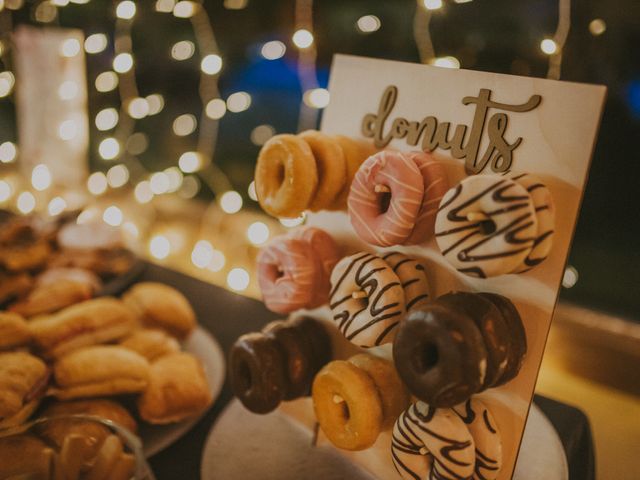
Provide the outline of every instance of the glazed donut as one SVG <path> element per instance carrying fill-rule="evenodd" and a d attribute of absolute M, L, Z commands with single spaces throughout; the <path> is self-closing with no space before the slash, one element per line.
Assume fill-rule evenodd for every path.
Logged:
<path fill-rule="evenodd" d="M 299 217 L 308 206 L 316 190 L 318 183 L 318 176 L 316 163 L 311 149 L 305 141 L 295 135 L 281 134 L 273 137 L 265 143 L 259 153 L 255 173 L 255 182 L 257 197 L 262 208 L 271 215 L 277 217 Z"/>
<path fill-rule="evenodd" d="M 229 357 L 229 367 L 231 387 L 235 395 L 243 404 L 246 408 L 256 413 L 267 413 L 275 409 L 284 398 L 286 385 L 285 370 L 285 358 L 282 350 L 275 340 L 260 333 L 251 333 L 241 336 L 232 346 Z"/>
<path fill-rule="evenodd" d="M 344 210 L 347 204 L 347 200 L 353 180 L 358 170 L 365 160 L 376 152 L 375 147 L 370 143 L 362 140 L 356 139 L 341 135 L 332 136 L 338 144 L 343 150 L 346 167 L 346 175 L 345 184 L 342 190 L 338 195 L 331 209 L 334 210 Z"/>
<path fill-rule="evenodd" d="M 442 164 L 438 162 L 427 152 L 411 152 L 408 155 L 417 165 L 423 179 L 424 192 L 421 205 L 412 231 L 405 243 L 408 244 L 417 244 L 425 242 L 434 235 L 434 228 L 435 220 L 439 205 L 443 197 L 448 190 L 448 180 L 445 168 Z"/>
<path fill-rule="evenodd" d="M 393 341 L 398 323 L 405 311 L 404 291 L 398 277 L 384 260 L 374 254 L 360 252 L 344 258 L 335 266 L 331 276 L 330 308 L 333 314 L 333 318 L 342 334 L 351 342 L 365 348 L 381 345 Z"/>
<path fill-rule="evenodd" d="M 435 234 L 438 246 L 446 259 L 459 271 L 468 275 L 483 278 L 514 272 L 527 257 L 533 246 L 537 231 L 537 220 L 532 199 L 526 189 L 510 179 L 491 175 L 475 175 L 466 178 L 446 193 L 440 205 L 436 220 Z"/>
<path fill-rule="evenodd" d="M 300 397 L 307 394 L 310 388 L 313 375 L 316 371 L 313 367 L 313 352 L 309 339 L 294 326 L 282 320 L 278 320 L 270 323 L 265 326 L 262 331 L 266 336 L 275 339 L 278 344 L 283 348 L 286 366 L 285 373 L 286 384 L 285 391 L 284 400 L 288 400 Z"/>
<path fill-rule="evenodd" d="M 351 357 L 348 361 L 362 370 L 370 376 L 376 386 L 381 403 L 383 418 L 381 428 L 385 430 L 392 427 L 395 421 L 398 417 L 407 407 L 410 402 L 410 396 L 408 391 L 398 376 L 393 363 L 377 356 L 366 353 L 362 353 Z"/>
<path fill-rule="evenodd" d="M 399 252 L 390 252 L 384 254 L 382 257 L 398 276 L 404 290 L 406 304 L 405 309 L 409 311 L 415 308 L 419 308 L 429 302 L 430 298 L 429 294 L 430 288 L 429 282 L 426 275 L 426 269 L 422 263 Z"/>
<path fill-rule="evenodd" d="M 394 426 L 391 447 L 392 460 L 396 469 L 402 478 L 412 480 L 426 479 L 451 480 L 470 479 L 474 473 L 475 460 L 476 456 L 474 440 L 466 425 L 454 411 L 447 408 L 437 408 L 418 401 L 412 405 L 399 417 Z"/>
<path fill-rule="evenodd" d="M 312 388 L 312 397 L 315 414 L 320 427 L 330 441 L 339 448 L 350 450 L 361 450 L 370 447 L 376 440 L 381 430 L 383 419 L 382 405 L 374 382 L 370 376 L 350 362 L 341 360 L 329 362 L 316 376 Z"/>
<path fill-rule="evenodd" d="M 475 398 L 471 398 L 465 403 L 452 408 L 458 414 L 465 424 L 474 440 L 476 455 L 474 471 L 474 479 L 490 480 L 495 480 L 499 475 L 502 465 L 502 448 L 501 437 L 492 414 L 482 402 Z"/>
<path fill-rule="evenodd" d="M 328 302 L 330 287 L 330 277 L 333 269 L 340 258 L 340 249 L 332 237 L 328 233 L 321 229 L 314 227 L 301 227 L 290 232 L 289 237 L 296 240 L 300 240 L 309 244 L 317 257 L 320 259 L 322 267 L 321 279 L 315 289 L 315 300 L 310 307 L 315 307 L 323 305 Z"/>
<path fill-rule="evenodd" d="M 423 181 L 416 163 L 402 153 L 390 151 L 382 151 L 368 158 L 359 169 L 353 181 L 348 199 L 349 218 L 354 229 L 360 238 L 371 245 L 388 246 L 405 243 L 414 228 L 424 195 Z"/>
<path fill-rule="evenodd" d="M 544 261 L 550 253 L 553 244 L 553 240 L 555 224 L 555 205 L 550 190 L 536 177 L 527 173 L 514 175 L 510 178 L 525 188 L 531 196 L 535 210 L 537 219 L 537 232 L 533 247 L 521 265 L 514 271 L 517 273 L 525 272 Z"/>
<path fill-rule="evenodd" d="M 277 237 L 259 252 L 257 258 L 258 279 L 265 305 L 271 310 L 278 313 L 288 313 L 303 308 L 309 307 L 315 303 L 315 290 L 322 280 L 322 268 L 320 261 L 310 245 L 306 242 L 284 237 Z"/>
<path fill-rule="evenodd" d="M 315 159 L 317 169 L 318 181 L 318 185 L 314 195 L 307 208 L 312 211 L 317 211 L 330 208 L 335 202 L 339 194 L 344 188 L 347 178 L 347 170 L 345 156 L 341 146 L 335 139 L 316 130 L 308 130 L 298 135 L 298 137 L 305 141 L 309 146 Z"/>
<path fill-rule="evenodd" d="M 510 332 L 500 310 L 489 300 L 477 294 L 468 292 L 453 292 L 437 298 L 436 303 L 456 310 L 466 315 L 474 321 L 482 336 L 487 353 L 487 364 L 486 373 L 482 388 L 485 389 L 494 386 L 502 377 L 506 369 L 510 344 Z"/>
<path fill-rule="evenodd" d="M 507 352 L 507 360 L 505 369 L 502 375 L 494 386 L 499 386 L 504 384 L 516 377 L 520 370 L 527 350 L 527 342 L 525 329 L 518 311 L 514 305 L 508 298 L 494 293 L 483 292 L 478 295 L 492 302 L 496 308 L 500 311 L 503 320 L 507 327 L 508 333 L 507 338 L 509 342 L 509 346 Z"/>
<path fill-rule="evenodd" d="M 432 303 L 419 309 L 409 312 L 400 326 L 393 345 L 394 362 L 399 375 L 414 396 L 435 407 L 451 407 L 466 400 L 483 386 L 487 367 L 487 353 L 482 336 L 473 321 L 467 316 L 455 310 L 436 303 Z"/>

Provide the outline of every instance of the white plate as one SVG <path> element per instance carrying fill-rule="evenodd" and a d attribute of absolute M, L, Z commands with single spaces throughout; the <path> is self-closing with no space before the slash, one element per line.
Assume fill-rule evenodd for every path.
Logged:
<path fill-rule="evenodd" d="M 197 357 L 202 362 L 211 391 L 213 399 L 212 406 L 218 397 L 222 388 L 225 377 L 225 357 L 219 343 L 202 327 L 198 327 L 183 344 L 183 349 Z M 139 435 L 142 440 L 145 457 L 149 458 L 171 445 L 188 432 L 206 412 L 204 412 L 198 416 L 183 422 L 168 425 L 156 426 L 140 422 Z"/>
<path fill-rule="evenodd" d="M 312 436 L 309 430 L 278 410 L 266 415 L 256 415 L 246 410 L 235 398 L 225 409 L 210 432 L 202 454 L 201 480 L 290 480 L 302 478 L 309 480 L 335 480 L 348 478 L 352 480 L 372 480 L 372 476 L 348 460 L 335 449 L 329 446 L 311 447 Z M 553 426 L 540 410 L 533 404 L 527 423 L 515 473 L 514 480 L 568 480 L 568 468 L 562 444 Z"/>

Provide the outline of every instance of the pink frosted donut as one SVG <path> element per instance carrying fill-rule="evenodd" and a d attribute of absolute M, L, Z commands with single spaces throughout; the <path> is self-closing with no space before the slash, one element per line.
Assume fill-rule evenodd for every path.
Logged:
<path fill-rule="evenodd" d="M 425 242 L 434 235 L 434 226 L 437 213 L 440 202 L 448 190 L 448 180 L 446 171 L 443 165 L 435 160 L 428 152 L 410 152 L 408 155 L 416 164 L 422 176 L 423 180 L 424 193 L 414 228 L 405 243 L 408 244 L 417 244 Z"/>
<path fill-rule="evenodd" d="M 322 272 L 321 279 L 316 288 L 316 293 L 312 307 L 316 307 L 327 303 L 329 299 L 330 283 L 331 272 L 340 258 L 340 250 L 333 238 L 324 230 L 314 227 L 309 226 L 296 229 L 290 232 L 289 237 L 293 239 L 304 241 L 310 245 L 322 264 Z"/>
<path fill-rule="evenodd" d="M 390 246 L 405 243 L 413 230 L 423 197 L 424 189 L 422 178 L 415 162 L 402 153 L 391 151 L 382 151 L 368 158 L 358 170 L 352 184 L 348 198 L 348 207 L 351 224 L 361 239 L 371 244 L 381 246 Z"/>
<path fill-rule="evenodd" d="M 320 282 L 322 273 L 322 267 L 310 244 L 304 241 L 283 237 L 278 237 L 260 251 L 257 258 L 258 279 L 265 305 L 272 311 L 283 314 L 311 306 L 314 302 L 315 290 Z"/>

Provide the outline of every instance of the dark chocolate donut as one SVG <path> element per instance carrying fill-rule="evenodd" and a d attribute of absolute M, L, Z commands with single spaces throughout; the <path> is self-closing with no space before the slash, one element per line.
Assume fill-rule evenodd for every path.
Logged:
<path fill-rule="evenodd" d="M 250 333 L 239 337 L 232 347 L 229 356 L 229 365 L 230 381 L 233 392 L 246 408 L 256 413 L 267 413 L 275 409 L 284 398 L 286 389 L 286 362 L 284 353 L 279 345 L 272 337 L 268 337 L 261 333 Z"/>
<path fill-rule="evenodd" d="M 484 292 L 478 294 L 492 302 L 500 312 L 507 327 L 508 331 L 509 346 L 508 350 L 506 367 L 502 375 L 494 386 L 502 385 L 516 377 L 522 365 L 527 348 L 526 332 L 519 313 L 514 304 L 506 297 L 492 293 Z"/>
<path fill-rule="evenodd" d="M 482 387 L 486 369 L 487 355 L 482 336 L 473 320 L 462 312 L 434 303 L 410 312 L 401 323 L 393 347 L 393 357 L 399 375 L 413 395 L 434 407 L 451 407 L 466 400 Z"/>
<path fill-rule="evenodd" d="M 310 340 L 305 333 L 301 331 L 298 327 L 282 320 L 278 320 L 270 323 L 264 327 L 262 331 L 266 336 L 274 338 L 282 348 L 285 354 L 286 372 L 286 386 L 284 400 L 290 400 L 309 394 L 312 380 L 317 369 L 314 369 L 315 365 L 314 354 Z"/>
<path fill-rule="evenodd" d="M 491 301 L 475 293 L 467 292 L 452 292 L 439 297 L 435 302 L 457 310 L 469 316 L 475 323 L 482 335 L 487 353 L 487 367 L 482 389 L 494 386 L 502 376 L 506 368 L 510 341 L 509 336 L 509 330 L 501 312 Z"/>
<path fill-rule="evenodd" d="M 308 316 L 297 317 L 290 321 L 293 326 L 298 329 L 309 339 L 313 353 L 314 375 L 325 365 L 332 360 L 333 354 L 331 339 L 329 334 L 321 321 Z"/>

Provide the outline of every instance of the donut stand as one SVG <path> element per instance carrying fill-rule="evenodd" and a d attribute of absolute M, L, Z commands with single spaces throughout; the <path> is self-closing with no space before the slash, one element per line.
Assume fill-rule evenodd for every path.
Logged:
<path fill-rule="evenodd" d="M 446 69 L 421 65 L 339 55 L 334 58 L 330 82 L 331 101 L 323 116 L 321 129 L 323 133 L 362 139 L 372 143 L 393 137 L 385 148 L 400 151 L 414 151 L 421 146 L 411 145 L 406 134 L 393 134 L 393 125 L 405 125 L 431 117 L 439 125 L 448 122 L 450 137 L 458 125 L 466 126 L 467 145 L 462 153 L 441 141 L 431 155 L 445 167 L 449 186 L 454 186 L 471 174 L 499 175 L 529 173 L 542 180 L 551 193 L 556 207 L 553 246 L 546 260 L 529 271 L 478 278 L 459 272 L 444 255 L 434 237 L 424 244 L 379 248 L 363 242 L 356 233 L 345 211 L 325 211 L 307 214 L 307 223 L 329 232 L 341 247 L 343 257 L 360 251 L 377 253 L 396 251 L 421 260 L 427 267 L 432 299 L 453 291 L 497 293 L 511 300 L 520 313 L 526 332 L 528 349 L 519 373 L 512 381 L 473 396 L 489 407 L 502 438 L 502 465 L 498 479 L 513 478 L 538 374 L 580 206 L 605 95 L 605 87 L 471 71 Z M 362 472 L 362 478 L 399 478 L 390 456 L 391 430 L 382 432 L 373 446 L 360 452 L 335 449 L 320 430 L 312 446 L 305 444 L 301 449 L 317 448 L 331 453 L 326 461 L 351 464 Z M 313 438 L 316 422 L 310 398 L 281 403 L 277 413 L 278 418 L 286 417 L 306 433 L 302 438 Z M 360 350 L 332 328 L 336 358 L 347 358 Z M 550 445 L 541 436 L 538 440 L 525 441 L 523 448 L 535 448 L 540 450 L 522 452 L 521 458 L 531 462 Z M 325 306 L 307 313 L 333 324 L 331 311 Z M 367 351 L 391 359 L 391 343 Z M 507 153 L 498 145 L 501 138 L 512 147 Z M 472 158 L 470 145 L 475 139 L 476 158 Z M 280 420 L 274 420 L 268 428 L 278 428 Z M 253 415 L 247 413 L 242 422 L 250 422 Z M 478 113 L 483 107 L 485 116 L 478 121 Z M 528 466 L 520 464 L 517 471 L 526 470 Z M 534 410 L 530 418 L 541 416 Z M 480 158 L 489 159 L 483 166 Z"/>

